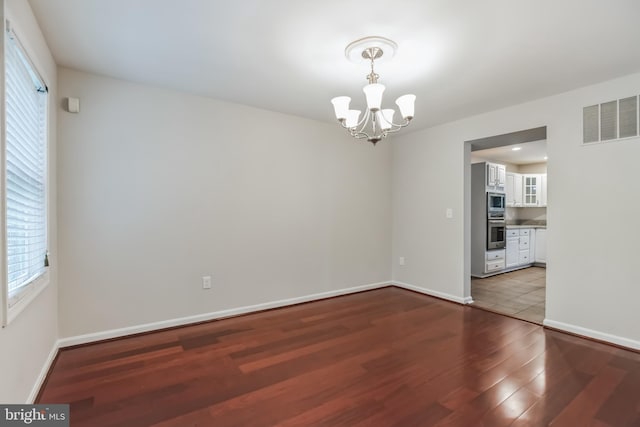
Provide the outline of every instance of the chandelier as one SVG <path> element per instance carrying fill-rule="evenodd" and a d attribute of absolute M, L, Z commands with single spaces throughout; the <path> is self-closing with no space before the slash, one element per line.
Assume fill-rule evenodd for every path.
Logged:
<path fill-rule="evenodd" d="M 366 139 L 374 145 L 382 139 L 404 127 L 408 126 L 414 114 L 415 95 L 411 94 L 400 96 L 396 101 L 403 121 L 399 123 L 393 123 L 395 109 L 381 109 L 382 96 L 386 86 L 378 83 L 379 75 L 374 72 L 374 60 L 381 58 L 385 52 L 392 57 L 397 48 L 397 44 L 391 40 L 381 37 L 365 37 L 349 44 L 345 49 L 345 56 L 352 61 L 359 61 L 363 58 L 370 61 L 371 72 L 366 76 L 368 83 L 363 89 L 366 98 L 367 108 L 363 117 L 361 119 L 361 110 L 349 110 L 350 97 L 346 96 L 335 97 L 331 101 L 334 107 L 336 117 L 343 128 L 347 129 L 350 135 L 357 139 Z"/>

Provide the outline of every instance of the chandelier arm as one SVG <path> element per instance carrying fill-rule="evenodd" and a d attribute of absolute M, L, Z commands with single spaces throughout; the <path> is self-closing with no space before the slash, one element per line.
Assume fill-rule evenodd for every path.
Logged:
<path fill-rule="evenodd" d="M 370 139 L 371 137 L 368 133 L 364 132 L 364 130 L 368 123 L 368 119 L 370 116 L 368 109 L 364 117 L 356 126 L 352 127 L 346 126 L 345 122 L 340 122 L 341 127 L 347 130 L 350 135 L 351 136 L 357 139 L 363 139 L 365 138 Z"/>
<path fill-rule="evenodd" d="M 402 126 L 402 127 L 394 128 L 387 130 L 387 133 L 394 133 L 398 132 L 404 127 L 405 127 L 407 126 Z"/>
<path fill-rule="evenodd" d="M 351 128 L 346 126 L 345 122 L 339 122 L 343 128 L 348 130 L 352 137 L 359 139 L 367 138 L 368 139 L 372 138 L 372 136 L 364 130 L 368 127 L 370 121 L 373 129 L 373 138 L 382 138 L 386 138 L 388 133 L 395 133 L 408 126 L 411 120 L 407 119 L 401 123 L 389 123 L 392 127 L 383 131 L 378 135 L 378 127 L 374 125 L 376 124 L 375 118 L 367 108 L 364 116 L 357 124 L 357 125 Z"/>
<path fill-rule="evenodd" d="M 396 132 L 403 128 L 408 126 L 410 124 L 410 120 L 405 120 L 405 122 L 398 124 L 392 122 L 390 123 L 392 127 L 391 129 L 387 130 L 387 132 L 392 132 L 390 133 Z"/>
<path fill-rule="evenodd" d="M 358 130 L 351 128 L 349 128 L 343 125 L 342 127 L 346 129 L 350 135 L 351 136 L 357 139 L 361 139 L 366 138 L 368 139 L 372 137 L 367 133 L 362 130 Z"/>
<path fill-rule="evenodd" d="M 355 138 L 356 139 L 370 139 L 371 137 L 367 134 L 363 132 L 359 132 L 357 133 L 351 133 L 351 136 Z"/>
<path fill-rule="evenodd" d="M 371 114 L 369 109 L 367 109 L 362 119 L 354 128 L 357 129 L 357 133 L 365 133 L 364 130 L 366 127 L 371 117 Z"/>

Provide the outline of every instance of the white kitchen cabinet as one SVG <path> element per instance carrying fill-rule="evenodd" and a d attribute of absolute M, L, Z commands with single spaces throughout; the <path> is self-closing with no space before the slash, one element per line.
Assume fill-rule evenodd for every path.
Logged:
<path fill-rule="evenodd" d="M 536 236 L 536 229 L 534 228 L 535 229 L 530 229 L 529 242 L 529 263 L 533 264 L 535 262 L 535 258 Z"/>
<path fill-rule="evenodd" d="M 505 199 L 507 207 L 514 207 L 515 202 L 514 197 L 515 173 L 506 173 L 506 189 L 505 193 L 506 193 Z"/>
<path fill-rule="evenodd" d="M 520 229 L 519 232 L 519 238 L 520 236 L 519 245 L 519 250 L 522 251 L 527 251 L 528 253 L 530 246 L 530 241 L 529 237 L 530 233 L 530 229 Z"/>
<path fill-rule="evenodd" d="M 523 206 L 528 207 L 536 207 L 540 206 L 540 188 L 541 174 L 523 174 Z"/>
<path fill-rule="evenodd" d="M 535 244 L 535 230 L 526 228 L 508 228 L 506 234 L 506 241 L 505 268 L 509 269 L 511 268 L 530 265 L 534 262 L 534 253 L 533 248 Z"/>
<path fill-rule="evenodd" d="M 510 231 L 516 231 L 516 236 L 509 236 L 509 232 L 506 239 L 506 268 L 510 268 L 515 267 L 519 265 L 519 236 L 516 230 L 507 230 Z"/>
<path fill-rule="evenodd" d="M 535 229 L 519 229 L 519 236 L 520 240 L 519 245 L 519 265 L 528 265 L 533 264 L 534 260 L 535 250 Z"/>
<path fill-rule="evenodd" d="M 512 173 L 510 172 L 506 174 L 506 203 L 507 207 L 521 207 L 523 204 L 523 184 L 522 175 L 517 173 Z"/>
<path fill-rule="evenodd" d="M 535 259 L 535 262 L 542 263 L 546 264 L 546 229 L 538 228 L 536 231 Z"/>
<path fill-rule="evenodd" d="M 505 250 L 503 249 L 501 250 L 497 250 L 487 251 L 485 255 L 485 273 L 488 273 L 505 269 Z"/>
<path fill-rule="evenodd" d="M 511 172 L 506 174 L 506 205 L 509 207 L 547 207 L 547 174 L 520 174 Z"/>
<path fill-rule="evenodd" d="M 506 180 L 506 166 L 504 165 L 496 165 L 498 166 L 497 171 L 498 169 L 497 184 L 498 189 L 503 191 L 505 190 Z"/>
<path fill-rule="evenodd" d="M 506 233 L 506 237 L 508 238 L 515 237 L 519 237 L 519 229 L 509 228 L 507 228 Z"/>
<path fill-rule="evenodd" d="M 486 163 L 486 183 L 487 191 L 496 191 L 501 192 L 505 191 L 506 177 L 506 167 L 507 166 L 493 163 Z"/>

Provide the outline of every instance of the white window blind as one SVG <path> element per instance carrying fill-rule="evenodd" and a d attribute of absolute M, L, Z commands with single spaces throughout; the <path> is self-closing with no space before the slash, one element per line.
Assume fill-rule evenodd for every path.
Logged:
<path fill-rule="evenodd" d="M 9 307 L 15 302 L 21 290 L 45 272 L 45 260 L 47 248 L 45 179 L 46 175 L 46 87 L 22 49 L 14 34 L 10 30 L 5 36 L 5 103 L 6 139 L 5 168 L 6 198 L 6 246 Z"/>

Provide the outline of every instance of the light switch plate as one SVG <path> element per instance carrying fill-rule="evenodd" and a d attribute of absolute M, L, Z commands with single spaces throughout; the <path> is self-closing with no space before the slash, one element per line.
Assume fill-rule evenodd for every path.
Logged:
<path fill-rule="evenodd" d="M 79 113 L 80 108 L 79 103 L 79 98 L 76 98 L 70 97 L 67 99 L 68 103 L 68 112 L 73 113 Z"/>

